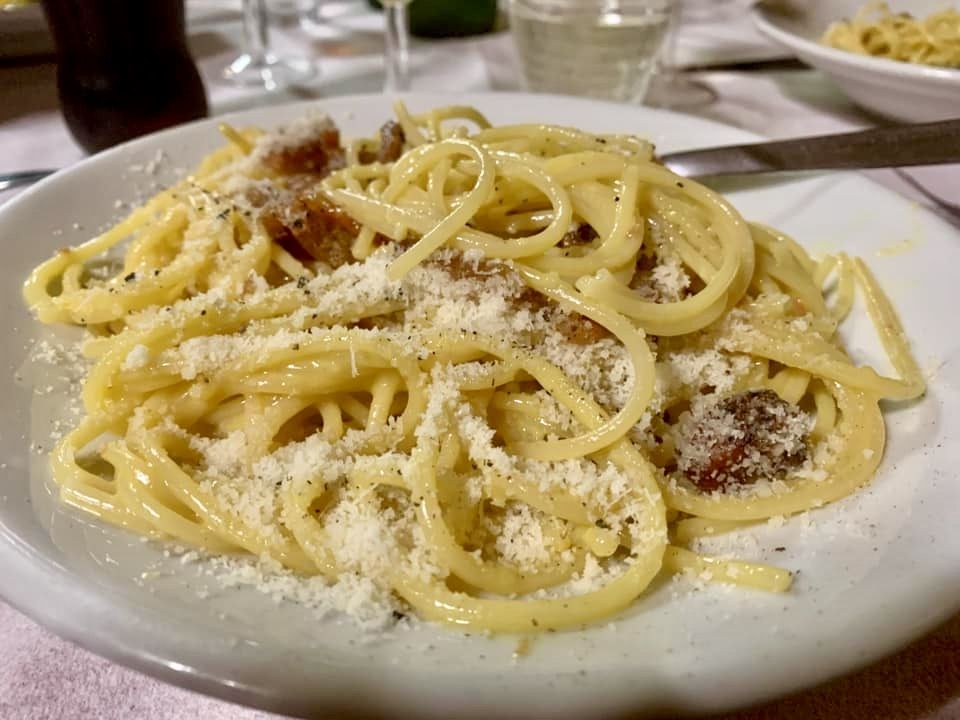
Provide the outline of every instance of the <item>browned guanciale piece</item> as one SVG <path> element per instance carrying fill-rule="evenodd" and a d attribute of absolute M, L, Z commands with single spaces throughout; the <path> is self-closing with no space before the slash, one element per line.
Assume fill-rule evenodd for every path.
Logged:
<path fill-rule="evenodd" d="M 320 131 L 313 137 L 304 140 L 298 144 L 282 145 L 266 154 L 262 160 L 264 165 L 282 175 L 308 174 L 324 176 L 345 166 L 345 151 L 340 145 L 339 131 L 335 128 L 328 128 Z"/>
<path fill-rule="evenodd" d="M 321 261 L 333 269 L 353 261 L 351 247 L 359 232 L 359 226 L 347 213 L 322 196 L 305 194 L 298 196 L 287 208 L 265 209 L 261 215 L 264 228 L 271 238 L 298 259 Z"/>
<path fill-rule="evenodd" d="M 591 225 L 585 223 L 581 223 L 566 233 L 557 245 L 562 248 L 586 245 L 592 242 L 599 236 Z"/>
<path fill-rule="evenodd" d="M 454 280 L 485 278 L 498 276 L 505 277 L 516 273 L 505 263 L 493 262 L 485 258 L 481 258 L 475 261 L 466 259 L 462 254 L 457 253 L 438 261 L 430 260 L 441 268 Z"/>
<path fill-rule="evenodd" d="M 254 186 L 246 190 L 246 199 L 253 206 L 260 209 L 259 219 L 267 235 L 275 242 L 301 261 L 318 260 L 334 269 L 352 260 L 351 247 L 359 232 L 359 226 L 341 209 L 322 196 L 308 190 L 283 203 L 276 193 Z"/>
<path fill-rule="evenodd" d="M 559 315 L 555 324 L 557 328 L 566 338 L 570 342 L 577 345 L 590 345 L 610 336 L 609 331 L 603 326 L 584 316 L 574 313 Z"/>
<path fill-rule="evenodd" d="M 710 492 L 753 483 L 763 479 L 777 479 L 806 461 L 808 449 L 809 417 L 797 407 L 784 401 L 773 391 L 764 389 L 702 399 L 693 406 L 690 413 L 680 420 L 677 446 L 678 468 L 699 490 Z"/>
<path fill-rule="evenodd" d="M 271 239 L 300 260 L 317 260 L 334 269 L 353 260 L 351 249 L 360 229 L 357 223 L 344 211 L 321 195 L 316 188 L 316 181 L 345 166 L 345 152 L 340 143 L 339 131 L 332 127 L 325 127 L 312 136 L 297 143 L 284 144 L 266 153 L 262 160 L 264 165 L 280 175 L 288 176 L 287 188 L 295 194 L 293 200 L 281 201 L 256 187 L 247 190 L 247 198 L 253 206 L 261 208 L 260 220 Z M 404 137 L 401 125 L 391 121 L 385 124 L 380 131 L 381 142 L 379 150 L 368 158 L 361 157 L 361 162 L 392 162 L 403 153 Z"/>
<path fill-rule="evenodd" d="M 549 307 L 553 311 L 554 326 L 569 342 L 579 345 L 588 345 L 611 336 L 607 329 L 586 317 L 576 313 L 563 313 L 555 309 L 544 295 L 529 287 L 525 287 L 512 301 L 516 308 L 537 312 Z M 443 261 L 442 267 L 455 280 L 499 276 L 503 277 L 516 274 L 514 270 L 505 264 L 482 259 L 476 262 L 467 261 L 460 255 L 455 255 Z"/>
<path fill-rule="evenodd" d="M 365 164 L 376 162 L 387 163 L 396 161 L 402 154 L 405 141 L 405 136 L 402 128 L 399 123 L 391 120 L 385 123 L 380 129 L 380 145 L 377 151 L 364 150 L 359 153 L 358 159 L 360 163 Z"/>

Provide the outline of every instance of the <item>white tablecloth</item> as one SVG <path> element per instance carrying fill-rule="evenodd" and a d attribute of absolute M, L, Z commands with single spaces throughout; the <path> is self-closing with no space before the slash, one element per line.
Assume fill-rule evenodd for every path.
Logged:
<path fill-rule="evenodd" d="M 58 639 L 0 603 L 0 717 L 4 720 L 134 719 L 179 720 L 189 718 L 244 720 L 273 717 L 261 712 L 239 708 L 159 683 L 89 654 Z M 293 99 L 378 91 L 382 83 L 382 19 L 359 2 L 324 3 L 344 12 L 311 36 L 295 26 L 276 29 L 273 38 L 279 52 L 307 54 L 318 59 L 323 77 L 311 90 L 273 94 L 232 88 L 219 79 L 221 70 L 238 51 L 239 15 L 233 3 L 217 0 L 194 0 L 190 7 L 190 42 L 207 85 L 214 114 Z M 741 719 L 766 717 L 925 718 L 960 720 L 960 618 L 889 660 L 851 677 L 737 717 Z M 854 106 L 818 73 L 802 69 L 698 72 L 695 77 L 716 92 L 716 101 L 695 111 L 700 115 L 774 137 L 835 132 L 868 126 L 875 122 Z M 54 64 L 43 59 L 0 64 L 0 171 L 65 167 L 85 155 L 69 136 L 57 108 Z M 413 89 L 436 91 L 515 90 L 522 86 L 509 36 L 503 33 L 473 39 L 413 44 Z M 680 59 L 684 64 L 694 65 L 778 55 L 744 26 L 723 26 L 706 24 L 689 27 L 681 37 Z M 899 172 L 877 171 L 869 174 L 879 182 L 956 222 L 930 196 L 960 204 L 960 170 L 956 166 Z M 14 193 L 0 193 L 0 203 Z"/>

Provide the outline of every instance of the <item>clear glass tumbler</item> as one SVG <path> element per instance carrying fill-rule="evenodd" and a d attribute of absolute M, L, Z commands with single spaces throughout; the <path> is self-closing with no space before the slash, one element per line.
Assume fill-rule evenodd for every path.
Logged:
<path fill-rule="evenodd" d="M 588 96 L 630 102 L 642 102 L 669 26 L 674 0 L 510 0 L 510 24 L 528 86 L 531 91 Z"/>

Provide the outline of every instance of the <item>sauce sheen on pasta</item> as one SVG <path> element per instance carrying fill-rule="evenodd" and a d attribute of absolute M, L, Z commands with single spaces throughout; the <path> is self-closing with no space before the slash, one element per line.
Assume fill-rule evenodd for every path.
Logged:
<path fill-rule="evenodd" d="M 345 143 L 329 119 L 314 116 L 272 133 L 223 127 L 229 144 L 207 156 L 188 178 L 157 195 L 106 233 L 43 262 L 25 283 L 24 296 L 40 321 L 85 326 L 84 354 L 92 361 L 82 391 L 85 416 L 51 453 L 51 470 L 64 502 L 131 531 L 227 556 L 250 554 L 309 582 L 361 583 L 403 612 L 465 629 L 523 633 L 583 626 L 628 609 L 659 573 L 687 572 L 756 590 L 788 591 L 791 572 L 762 563 L 706 557 L 690 549 L 696 538 L 819 507 L 852 493 L 871 478 L 883 456 L 884 426 L 879 401 L 917 398 L 925 388 L 894 310 L 863 262 L 841 254 L 813 260 L 799 244 L 771 228 L 748 223 L 719 195 L 658 165 L 649 142 L 541 124 L 493 126 L 475 108 L 454 106 L 413 115 L 401 104 L 377 135 Z M 897 375 L 892 378 L 850 361 L 837 332 L 860 291 Z"/>

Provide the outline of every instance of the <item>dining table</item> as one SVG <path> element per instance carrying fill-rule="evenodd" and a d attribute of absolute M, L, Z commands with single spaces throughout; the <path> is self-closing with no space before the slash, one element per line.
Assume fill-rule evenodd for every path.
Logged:
<path fill-rule="evenodd" d="M 703 89 L 706 99 L 694 105 L 674 108 L 775 139 L 849 131 L 875 126 L 886 122 L 859 109 L 825 76 L 800 64 L 755 32 L 743 2 L 742 12 L 681 22 L 677 30 L 673 72 Z M 283 102 L 380 91 L 383 85 L 384 17 L 363 0 L 319 0 L 316 6 L 288 1 L 271 7 L 271 42 L 276 54 L 307 57 L 315 62 L 319 73 L 311 84 L 273 91 L 234 86 L 223 78 L 223 70 L 242 49 L 242 15 L 237 0 L 187 0 L 189 45 L 205 83 L 212 116 Z M 13 608 L 0 603 L 0 720 L 134 720 L 141 717 L 156 720 L 265 720 L 279 716 L 225 702 L 170 685 L 111 662 L 53 635 Z M 960 616 L 955 617 L 895 654 L 829 682 L 759 706 L 716 716 L 731 720 L 768 718 L 815 719 L 960 720 Z M 39 41 L 17 53 L 3 52 L 3 22 L 0 16 L 0 173 L 44 168 L 57 169 L 82 161 L 87 154 L 70 136 L 58 106 L 55 58 L 40 29 Z M 440 92 L 524 90 L 523 77 L 503 12 L 496 28 L 486 35 L 438 40 L 413 39 L 409 55 L 413 90 Z M 866 171 L 867 176 L 953 224 L 960 240 L 960 165 Z M 19 188 L 0 192 L 0 205 L 23 190 Z M 306 25 L 290 8 L 312 14 Z"/>

